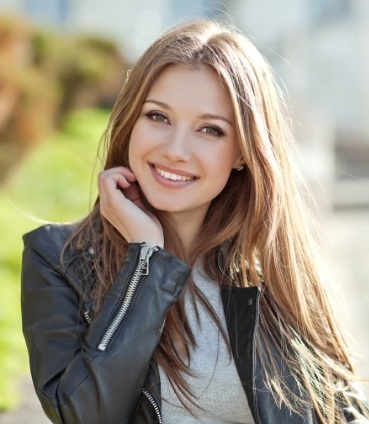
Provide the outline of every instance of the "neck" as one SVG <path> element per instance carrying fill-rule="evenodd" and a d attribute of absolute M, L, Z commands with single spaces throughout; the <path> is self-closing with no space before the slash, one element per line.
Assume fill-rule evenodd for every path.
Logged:
<path fill-rule="evenodd" d="M 204 214 L 191 214 L 187 215 L 177 214 L 171 214 L 172 222 L 174 223 L 174 227 L 185 248 L 186 252 L 191 252 L 195 245 L 199 235 L 203 222 L 204 218 Z"/>

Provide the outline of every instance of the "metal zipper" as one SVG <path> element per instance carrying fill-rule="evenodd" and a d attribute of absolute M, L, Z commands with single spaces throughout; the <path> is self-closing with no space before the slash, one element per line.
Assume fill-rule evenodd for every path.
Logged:
<path fill-rule="evenodd" d="M 88 325 L 91 325 L 94 315 L 94 312 L 95 300 L 92 300 L 90 301 L 84 305 L 83 315 Z"/>
<path fill-rule="evenodd" d="M 89 325 L 92 323 L 92 319 L 90 314 L 88 310 L 85 310 L 83 313 L 84 316 L 86 321 Z"/>
<path fill-rule="evenodd" d="M 138 264 L 129 283 L 121 305 L 118 313 L 107 329 L 98 347 L 98 350 L 105 351 L 109 342 L 115 333 L 126 314 L 131 303 L 137 287 L 141 277 L 149 274 L 149 259 L 153 253 L 153 252 L 158 250 L 158 248 L 143 244 L 141 246 L 139 263 Z"/>
<path fill-rule="evenodd" d="M 142 391 L 143 393 L 149 401 L 155 410 L 155 412 L 158 418 L 158 423 L 161 424 L 162 424 L 162 420 L 161 413 L 159 407 L 157 403 L 153 397 L 149 392 L 147 389 L 143 388 Z"/>

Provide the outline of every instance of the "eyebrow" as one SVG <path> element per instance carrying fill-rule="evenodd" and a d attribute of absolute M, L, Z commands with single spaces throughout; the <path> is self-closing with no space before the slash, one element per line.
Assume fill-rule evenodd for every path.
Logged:
<path fill-rule="evenodd" d="M 205 113 L 200 116 L 201 119 L 212 119 L 221 120 L 227 123 L 231 126 L 233 126 L 233 123 L 228 119 L 222 115 L 207 113 Z M 157 105 L 165 109 L 170 110 L 171 110 L 171 108 L 167 103 L 157 100 L 152 99 L 148 99 L 143 103 L 152 103 Z"/>

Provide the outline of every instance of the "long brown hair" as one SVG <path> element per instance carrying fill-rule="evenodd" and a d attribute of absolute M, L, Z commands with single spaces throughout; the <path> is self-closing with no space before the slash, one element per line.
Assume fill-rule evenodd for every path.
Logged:
<path fill-rule="evenodd" d="M 246 167 L 242 172 L 232 171 L 227 185 L 210 206 L 195 248 L 192 252 L 185 252 L 166 215 L 156 211 L 165 231 L 165 249 L 192 265 L 201 254 L 207 274 L 219 281 L 223 281 L 224 271 L 219 269 L 216 259 L 220 248 L 225 245 L 227 253 L 225 267 L 233 285 L 260 287 L 262 291 L 260 309 L 261 323 L 257 346 L 267 385 L 277 400 L 294 409 L 296 399 L 291 399 L 274 359 L 270 346 L 278 350 L 288 364 L 293 375 L 307 393 L 315 410 L 323 423 L 343 423 L 344 419 L 337 405 L 337 397 L 350 404 L 348 381 L 354 379 L 352 361 L 336 322 L 326 291 L 326 278 L 319 265 L 319 255 L 313 238 L 297 175 L 290 158 L 291 136 L 283 99 L 267 63 L 251 42 L 236 30 L 210 21 L 198 21 L 180 25 L 162 35 L 140 58 L 131 71 L 116 102 L 103 140 L 105 162 L 104 169 L 128 164 L 128 151 L 130 135 L 147 93 L 155 79 L 166 66 L 178 63 L 190 66 L 207 66 L 215 70 L 228 90 L 234 111 L 237 138 Z M 98 198 L 92 211 L 80 224 L 68 244 L 68 249 L 86 250 L 93 246 L 96 253 L 93 265 L 95 283 L 93 293 L 98 306 L 119 272 L 128 244 L 108 221 L 101 217 Z M 185 316 L 182 298 L 169 311 L 160 342 L 155 353 L 155 359 L 165 371 L 183 402 L 192 398 L 182 373 L 188 373 L 187 362 L 190 346 L 196 343 Z M 191 282 L 186 289 L 203 303 L 208 304 Z"/>

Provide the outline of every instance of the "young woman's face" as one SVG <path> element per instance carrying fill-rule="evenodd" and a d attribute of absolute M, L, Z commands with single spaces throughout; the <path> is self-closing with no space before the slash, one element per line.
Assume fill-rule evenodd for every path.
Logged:
<path fill-rule="evenodd" d="M 215 72 L 208 67 L 192 68 L 182 65 L 172 65 L 165 69 L 155 81 L 146 98 L 139 117 L 134 126 L 131 134 L 129 152 L 129 163 L 148 202 L 156 209 L 173 213 L 185 213 L 190 219 L 193 214 L 204 216 L 212 200 L 221 192 L 228 180 L 231 170 L 239 164 L 240 151 L 236 140 L 233 111 L 228 93 Z"/>

